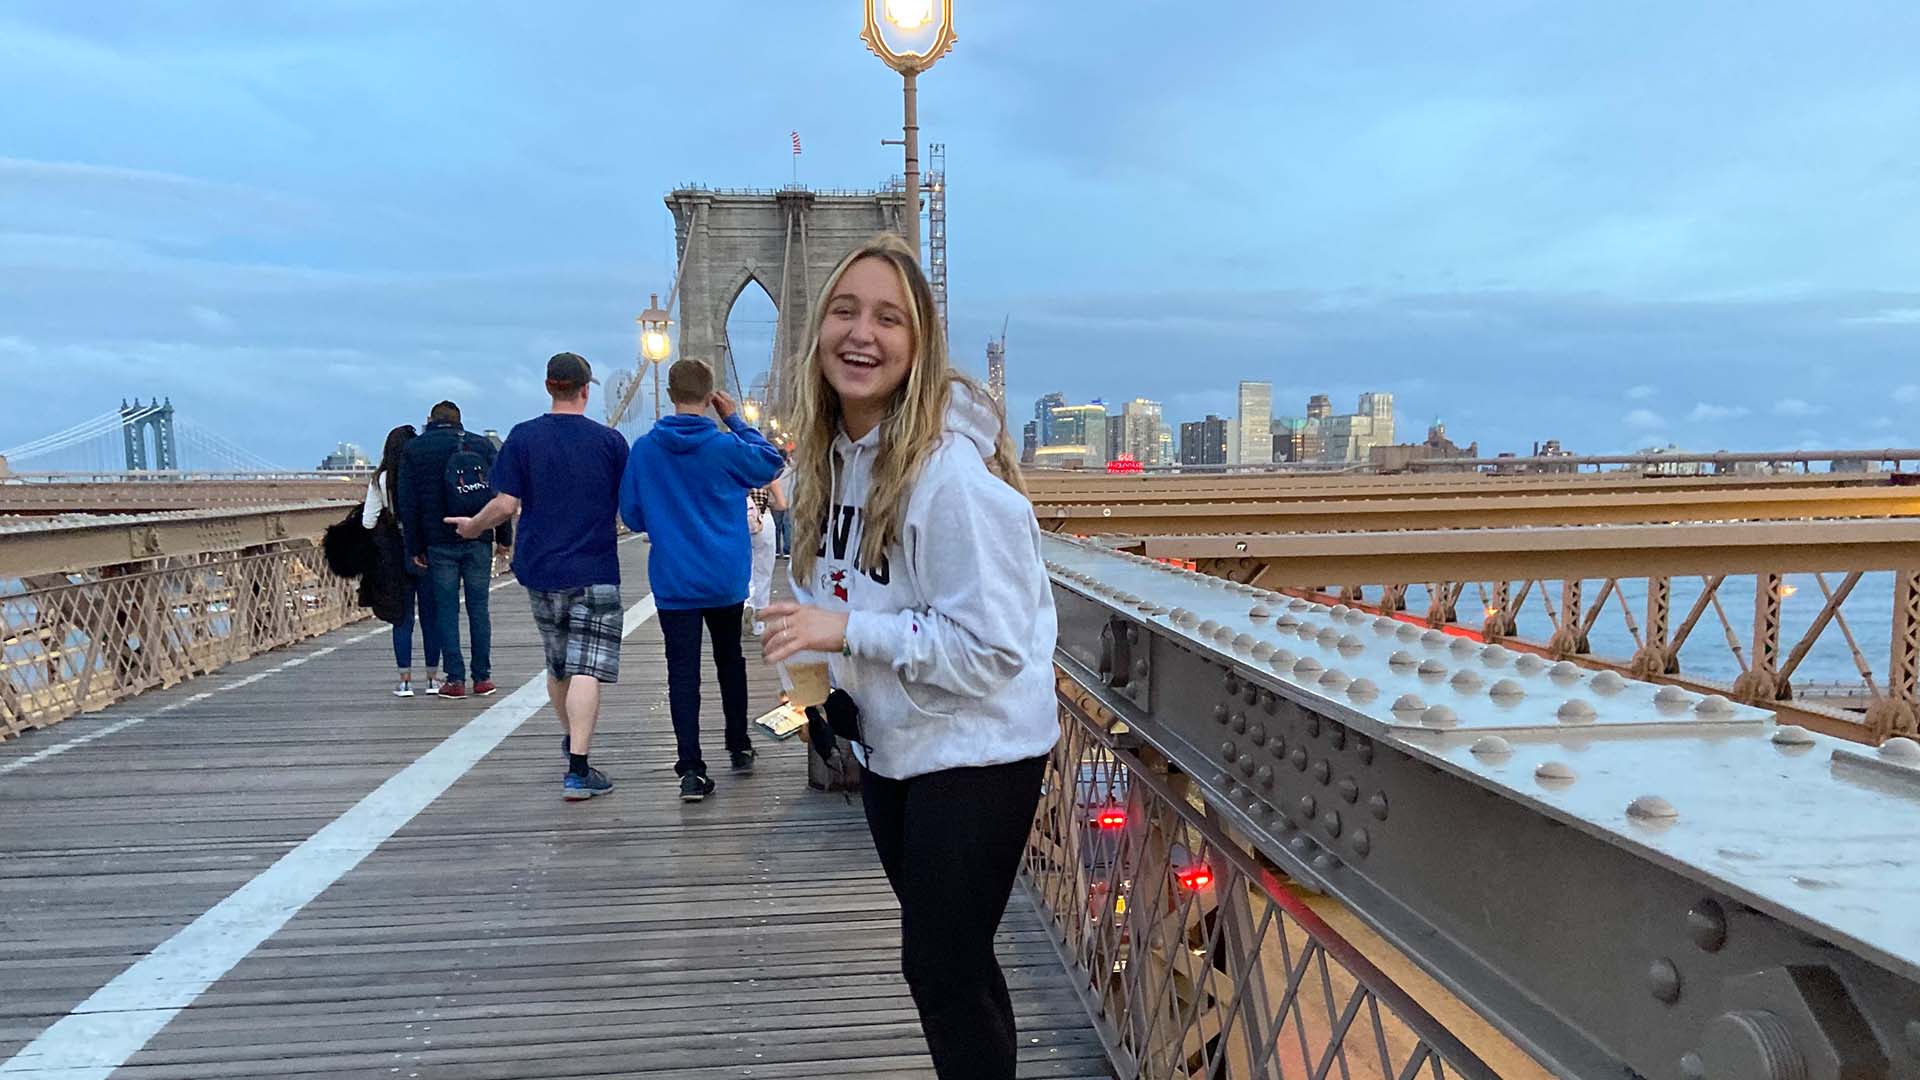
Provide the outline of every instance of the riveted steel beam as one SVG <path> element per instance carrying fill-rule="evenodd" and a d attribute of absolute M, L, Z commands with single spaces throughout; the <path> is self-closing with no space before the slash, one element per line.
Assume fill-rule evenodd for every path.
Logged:
<path fill-rule="evenodd" d="M 1035 492 L 1036 516 L 1047 531 L 1079 535 L 1152 535 L 1206 533 L 1294 533 L 1761 520 L 1788 520 L 1920 516 L 1920 487 L 1803 488 L 1773 489 L 1536 493 L 1473 496 L 1453 494 L 1376 499 L 1355 495 L 1329 499 L 1247 499 L 1212 502 L 1056 501 Z"/>
<path fill-rule="evenodd" d="M 367 478 L 363 475 L 332 475 L 251 479 L 210 477 L 203 479 L 103 479 L 99 481 L 64 480 L 0 483 L 0 515 L 47 515 L 67 513 L 133 513 L 275 505 L 324 501 L 357 502 L 365 492 Z"/>
<path fill-rule="evenodd" d="M 336 502 L 239 509 L 90 517 L 60 517 L 0 524 L 0 578 L 26 578 L 169 557 L 231 551 L 288 540 L 316 539 L 344 515 L 345 508 Z"/>
<path fill-rule="evenodd" d="M 1893 519 L 1598 527 L 1403 531 L 1378 533 L 1151 536 L 1124 543 L 1150 557 L 1193 560 L 1238 559 L 1258 564 L 1256 584 L 1273 588 L 1340 582 L 1559 580 L 1892 569 L 1920 564 L 1920 520 Z"/>
<path fill-rule="evenodd" d="M 1108 503 L 1206 503 L 1228 501 L 1276 502 L 1369 499 L 1405 500 L 1423 498 L 1549 494 L 1654 493 L 1873 489 L 1899 486 L 1889 475 L 1866 473 L 1763 475 L 1644 476 L 1623 473 L 1508 476 L 1348 476 L 1326 477 L 1262 474 L 1218 476 L 1116 477 L 1027 472 L 1025 478 L 1034 502 L 1047 505 L 1081 502 Z"/>
<path fill-rule="evenodd" d="M 1920 832 L 1920 746 L 1899 739 L 1870 750 L 1778 723 L 1771 712 L 1515 651 L 1339 605 L 1318 605 L 1097 547 L 1049 537 L 1045 542 L 1059 612 L 1061 663 L 1124 729 L 1168 758 L 1192 782 L 1189 790 L 1266 858 L 1303 883 L 1331 894 L 1556 1073 L 1574 1078 L 1803 1075 L 1764 1071 L 1788 1059 L 1835 1063 L 1823 1075 L 1884 1079 L 1920 1074 L 1920 1045 L 1906 1034 L 1920 1010 L 1920 926 L 1907 916 L 1920 865 L 1885 839 Z M 1153 675 L 1145 703 L 1102 684 L 1100 661 L 1115 639 L 1127 638 Z"/>

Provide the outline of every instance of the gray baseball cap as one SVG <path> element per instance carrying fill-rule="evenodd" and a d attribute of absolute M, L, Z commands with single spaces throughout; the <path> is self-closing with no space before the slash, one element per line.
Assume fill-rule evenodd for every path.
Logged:
<path fill-rule="evenodd" d="M 598 384 L 599 380 L 593 376 L 590 364 L 583 357 L 571 352 L 562 352 L 551 357 L 547 364 L 546 379 L 552 381 L 579 384 L 589 383 Z"/>

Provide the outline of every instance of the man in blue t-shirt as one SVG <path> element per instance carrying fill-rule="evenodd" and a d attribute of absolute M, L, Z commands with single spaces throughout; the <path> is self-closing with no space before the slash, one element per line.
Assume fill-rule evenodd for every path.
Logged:
<path fill-rule="evenodd" d="M 567 351 L 551 357 L 545 383 L 552 398 L 551 412 L 515 426 L 499 451 L 490 476 L 496 496 L 473 518 L 447 518 L 461 536 L 476 536 L 520 513 L 518 536 L 512 567 L 519 582 L 527 588 L 544 649 L 549 696 L 563 729 L 562 749 L 568 760 L 562 798 L 575 802 L 611 791 L 612 784 L 587 758 L 597 722 L 602 684 L 617 682 L 624 621 L 616 536 L 619 489 L 629 450 L 618 432 L 586 416 L 590 385 L 597 384 L 587 360 Z"/>

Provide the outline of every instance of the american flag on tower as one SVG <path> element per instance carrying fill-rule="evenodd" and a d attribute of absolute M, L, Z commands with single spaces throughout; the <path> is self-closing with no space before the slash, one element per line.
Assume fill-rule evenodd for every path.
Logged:
<path fill-rule="evenodd" d="M 802 146 L 800 137 L 797 131 L 791 131 L 792 153 L 797 156 L 802 154 Z"/>

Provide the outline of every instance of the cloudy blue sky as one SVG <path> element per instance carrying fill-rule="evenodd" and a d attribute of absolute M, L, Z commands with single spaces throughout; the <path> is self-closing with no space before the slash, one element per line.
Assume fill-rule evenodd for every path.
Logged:
<path fill-rule="evenodd" d="M 1271 379 L 1278 409 L 1325 391 L 1343 408 L 1367 388 L 1398 393 L 1404 433 L 1437 416 L 1490 451 L 1555 436 L 1577 450 L 1920 445 L 1920 11 L 1911 2 L 1467 0 L 1456 2 L 957 3 L 958 50 L 922 81 L 922 124 L 949 151 L 953 345 L 970 366 L 1007 315 L 1013 410 L 1054 389 L 1075 399 L 1157 397 L 1174 421 L 1230 408 L 1237 379 Z M 843 0 L 735 0 L 729 3 L 497 2 L 7 2 L 0 17 L 0 449 L 103 411 L 127 395 L 170 394 L 183 416 L 271 461 L 309 466 L 342 438 L 369 444 L 443 395 L 461 400 L 475 426 L 504 426 L 541 408 L 539 362 L 569 347 L 610 369 L 632 362 L 632 316 L 671 276 L 665 192 L 681 182 L 770 187 L 788 180 L 788 130 L 804 137 L 801 179 L 820 186 L 869 187 L 897 170 L 898 81 L 856 41 L 859 5 Z M 750 293 L 734 323 L 743 360 L 767 352 L 771 305 Z"/>

